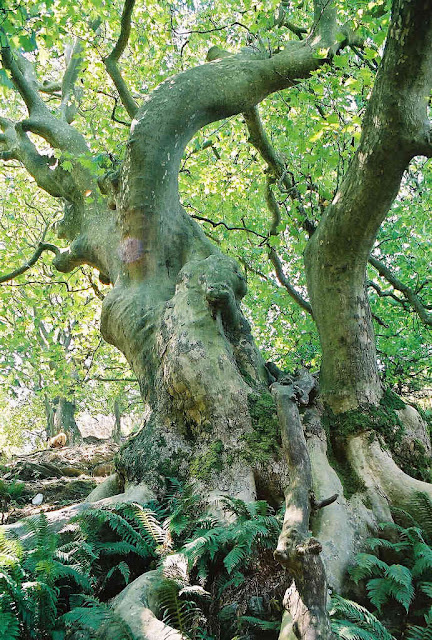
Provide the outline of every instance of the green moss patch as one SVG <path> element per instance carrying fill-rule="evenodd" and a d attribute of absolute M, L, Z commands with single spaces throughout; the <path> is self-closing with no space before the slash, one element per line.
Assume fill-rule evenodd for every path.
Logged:
<path fill-rule="evenodd" d="M 279 424 L 275 404 L 273 399 L 270 393 L 257 394 L 253 393 L 248 396 L 248 403 L 249 411 L 252 421 L 252 431 L 241 438 L 245 446 L 240 455 L 249 463 L 263 463 L 276 456 L 281 445 Z"/>
<path fill-rule="evenodd" d="M 357 477 L 346 459 L 346 442 L 348 438 L 365 432 L 370 432 L 373 439 L 379 433 L 389 449 L 396 463 L 405 472 L 415 478 L 430 481 L 430 463 L 421 444 L 415 442 L 413 451 L 401 446 L 404 432 L 404 428 L 396 411 L 403 409 L 406 405 L 397 394 L 390 390 L 386 390 L 378 406 L 370 405 L 336 415 L 328 408 L 325 414 L 323 422 L 326 430 L 330 456 L 334 467 L 341 479 L 344 489 L 344 494 L 347 498 L 360 488 L 361 482 Z"/>
<path fill-rule="evenodd" d="M 205 482 L 209 480 L 213 472 L 220 472 L 223 467 L 223 462 L 222 455 L 224 448 L 224 446 L 221 440 L 217 440 L 211 444 L 210 444 L 206 453 L 196 457 L 192 462 L 190 466 L 190 475 Z"/>

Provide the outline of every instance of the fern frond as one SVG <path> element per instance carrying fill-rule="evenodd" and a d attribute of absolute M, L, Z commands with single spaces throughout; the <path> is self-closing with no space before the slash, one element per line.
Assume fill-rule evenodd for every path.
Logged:
<path fill-rule="evenodd" d="M 411 504 L 416 510 L 419 515 L 419 519 L 421 523 L 421 527 L 426 536 L 428 542 L 432 543 L 432 500 L 426 493 L 422 492 L 416 492 L 411 500 Z"/>
<path fill-rule="evenodd" d="M 75 607 L 62 617 L 67 629 L 77 628 L 89 632 L 90 637 L 99 637 L 109 628 L 110 636 L 110 640 L 135 640 L 129 627 L 115 612 L 106 605 L 89 598 L 85 601 L 88 606 Z"/>
<path fill-rule="evenodd" d="M 376 607 L 378 611 L 382 611 L 381 610 L 382 605 L 386 603 L 391 595 L 392 585 L 390 581 L 384 578 L 376 578 L 368 581 L 366 589 L 367 587 L 368 596 L 372 604 Z"/>
<path fill-rule="evenodd" d="M 163 613 L 163 619 L 165 623 L 181 632 L 182 634 L 187 635 L 197 617 L 201 616 L 201 612 L 194 602 L 188 601 L 182 601 L 179 596 L 179 587 L 175 581 L 167 579 L 163 581 L 159 591 L 159 601 L 161 610 Z"/>
<path fill-rule="evenodd" d="M 366 542 L 366 546 L 370 548 L 373 552 L 374 551 L 379 548 L 382 548 L 392 550 L 398 552 L 409 549 L 412 545 L 407 541 L 399 542 L 395 543 L 383 538 L 369 538 Z"/>
<path fill-rule="evenodd" d="M 418 543 L 413 546 L 414 556 L 414 565 L 412 571 L 413 576 L 418 577 L 424 574 L 432 575 L 432 547 L 426 544 L 422 543 Z"/>
<path fill-rule="evenodd" d="M 168 527 L 164 527 L 164 524 L 159 521 L 156 515 L 152 510 L 136 505 L 137 509 L 136 516 L 137 520 L 142 524 L 144 531 L 157 545 L 162 546 L 166 544 Z"/>
<path fill-rule="evenodd" d="M 361 553 L 356 555 L 356 564 L 350 568 L 349 573 L 356 584 L 363 578 L 375 575 L 382 575 L 388 568 L 388 564 L 371 554 Z"/>
<path fill-rule="evenodd" d="M 17 618 L 13 613 L 9 612 L 0 611 L 0 640 L 19 640 L 21 634 L 19 622 Z"/>
<path fill-rule="evenodd" d="M 347 618 L 349 622 L 354 624 L 372 633 L 374 640 L 394 640 L 393 636 L 389 633 L 382 623 L 367 609 L 356 602 L 344 598 L 338 595 L 334 595 L 331 600 L 331 606 L 330 615 L 339 618 Z"/>
<path fill-rule="evenodd" d="M 418 584 L 418 588 L 426 595 L 430 598 L 432 598 L 432 582 L 422 582 Z"/>
<path fill-rule="evenodd" d="M 231 550 L 225 557 L 223 561 L 224 565 L 227 570 L 228 574 L 230 574 L 248 557 L 248 553 L 246 548 L 239 545 Z"/>
<path fill-rule="evenodd" d="M 342 640 L 376 640 L 376 636 L 370 631 L 366 629 L 361 628 L 349 621 L 343 620 L 332 620 L 331 625 L 332 630 L 336 637 Z"/>
<path fill-rule="evenodd" d="M 104 581 L 104 585 L 110 579 L 115 572 L 119 572 L 123 578 L 125 585 L 129 584 L 130 574 L 130 570 L 128 564 L 123 561 L 116 565 L 109 570 Z"/>

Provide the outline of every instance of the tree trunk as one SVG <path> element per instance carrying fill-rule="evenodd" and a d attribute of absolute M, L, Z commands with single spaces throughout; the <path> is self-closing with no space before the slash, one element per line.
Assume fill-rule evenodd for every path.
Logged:
<path fill-rule="evenodd" d="M 315 406 L 309 420 L 299 418 L 311 398 L 300 379 L 289 390 L 275 386 L 279 420 L 268 387 L 272 380 L 255 346 L 239 304 L 246 291 L 245 281 L 235 261 L 219 252 L 181 207 L 178 189 L 178 172 L 185 147 L 196 132 L 211 122 L 250 111 L 269 94 L 295 84 L 326 62 L 321 53 L 335 41 L 331 3 L 318 1 L 316 30 L 303 42 L 289 42 L 285 50 L 274 55 L 244 53 L 232 56 L 213 50 L 212 62 L 186 71 L 158 86 L 136 110 L 133 101 L 124 101 L 124 85 L 118 91 L 133 122 L 121 170 L 100 181 L 78 159 L 89 150 L 82 136 L 65 121 L 56 120 L 39 96 L 33 82 L 26 83 L 8 48 L 3 50 L 3 60 L 31 114 L 25 129 L 44 137 L 53 146 L 77 155 L 69 172 L 43 162 L 20 129 L 2 122 L 15 157 L 22 162 L 44 190 L 68 201 L 59 232 L 72 243 L 70 249 L 59 253 L 54 263 L 63 272 L 85 263 L 100 269 L 102 280 L 113 284 L 102 305 L 101 330 L 104 338 L 122 351 L 137 376 L 144 400 L 153 410 L 144 427 L 120 450 L 117 465 L 125 480 L 144 482 L 158 495 L 164 494 L 167 478 L 193 479 L 207 501 L 224 493 L 250 500 L 262 496 L 276 503 L 286 494 L 287 514 L 276 554 L 295 580 L 285 602 L 289 612 L 288 637 L 327 640 L 332 636 L 326 612 L 327 580 L 336 588 L 342 585 L 344 570 L 368 529 L 382 513 L 382 505 L 372 501 L 380 491 L 372 476 L 373 466 L 351 464 L 360 481 L 349 496 L 343 496 L 341 480 L 328 462 L 326 437 Z M 403 172 L 415 153 L 431 154 L 426 108 L 432 82 L 432 19 L 421 1 L 396 0 L 387 45 L 364 121 L 362 139 L 343 184 L 308 245 L 305 257 L 309 293 L 323 348 L 322 389 L 324 400 L 337 415 L 367 405 L 377 406 L 381 396 L 371 318 L 364 286 L 366 263 L 378 229 L 398 191 Z M 346 438 L 341 453 L 360 451 L 367 462 L 367 447 L 379 461 L 378 444 Z M 396 473 L 399 490 L 388 497 L 404 504 L 403 477 Z"/>
<path fill-rule="evenodd" d="M 49 438 L 54 436 L 62 430 L 68 436 L 68 444 L 76 444 L 82 441 L 81 434 L 75 420 L 75 415 L 76 407 L 74 403 L 64 397 L 58 396 L 51 402 L 45 397 L 45 410 L 47 421 L 47 437 Z"/>

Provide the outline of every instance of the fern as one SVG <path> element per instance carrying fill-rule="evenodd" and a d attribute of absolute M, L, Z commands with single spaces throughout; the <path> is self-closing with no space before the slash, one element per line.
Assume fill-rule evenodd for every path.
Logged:
<path fill-rule="evenodd" d="M 421 527 L 426 540 L 430 544 L 432 544 L 432 500 L 426 493 L 416 492 L 414 496 L 411 500 L 411 504 L 416 510 L 420 517 Z"/>
<path fill-rule="evenodd" d="M 425 626 L 421 627 L 417 625 L 411 625 L 408 629 L 406 637 L 406 640 L 432 640 L 432 606 L 424 617 L 425 622 Z"/>
<path fill-rule="evenodd" d="M 364 553 L 361 553 L 356 555 L 356 564 L 351 568 L 349 572 L 355 583 L 358 583 L 363 578 L 381 574 L 388 569 L 388 565 L 377 557 L 373 555 Z"/>
<path fill-rule="evenodd" d="M 134 637 L 128 625 L 109 607 L 93 598 L 87 598 L 82 601 L 83 606 L 77 606 L 63 616 L 62 620 L 67 630 L 77 630 L 86 632 L 85 637 L 95 639 L 104 636 L 109 627 L 109 634 L 110 640 L 134 640 Z"/>
<path fill-rule="evenodd" d="M 17 618 L 13 613 L 2 611 L 0 609 L 0 640 L 18 640 L 20 637 L 20 627 L 19 622 Z"/>
<path fill-rule="evenodd" d="M 195 603 L 189 600 L 182 600 L 180 594 L 181 590 L 175 580 L 170 580 L 166 579 L 163 582 L 159 592 L 159 602 L 164 622 L 178 630 L 183 634 L 188 636 L 202 615 L 200 610 Z"/>
<path fill-rule="evenodd" d="M 432 503 L 429 497 L 424 494 L 415 494 L 413 505 L 420 516 L 422 527 L 406 512 L 400 509 L 393 510 L 396 522 L 379 525 L 384 532 L 392 534 L 392 540 L 381 538 L 373 538 L 368 541 L 368 546 L 376 554 L 384 554 L 386 563 L 378 555 L 366 554 L 358 554 L 355 565 L 350 571 L 351 576 L 358 585 L 364 579 L 368 598 L 380 615 L 386 606 L 386 616 L 392 618 L 395 612 L 389 607 L 395 603 L 402 606 L 405 612 L 404 625 L 408 625 L 409 633 L 405 640 L 432 640 L 432 620 L 425 616 L 425 627 L 417 624 L 418 617 L 424 614 L 425 606 L 430 606 L 432 598 L 432 583 L 427 581 L 432 572 L 431 524 L 432 520 Z M 354 632 L 351 628 L 346 628 L 338 623 L 338 632 L 347 638 Z M 398 626 L 402 625 L 399 617 Z"/>
<path fill-rule="evenodd" d="M 358 638 L 362 640 L 395 640 L 392 636 L 378 619 L 364 607 L 353 601 L 349 600 L 335 594 L 331 600 L 331 606 L 332 628 L 337 637 L 347 640 Z"/>

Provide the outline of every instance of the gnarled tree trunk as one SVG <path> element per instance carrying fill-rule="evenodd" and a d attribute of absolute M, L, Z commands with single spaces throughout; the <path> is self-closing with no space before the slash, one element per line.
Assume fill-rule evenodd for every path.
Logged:
<path fill-rule="evenodd" d="M 356 490 L 350 499 L 344 498 L 340 480 L 328 460 L 324 432 L 316 411 L 304 434 L 297 404 L 302 404 L 301 383 L 288 390 L 279 385 L 274 388 L 282 433 L 282 446 L 270 419 L 265 434 L 255 428 L 254 410 L 259 402 L 270 403 L 268 386 L 271 380 L 254 343 L 239 304 L 247 288 L 236 262 L 220 253 L 182 208 L 178 191 L 178 172 L 185 147 L 196 132 L 209 123 L 251 110 L 269 94 L 292 85 L 319 68 L 324 61 L 321 48 L 334 45 L 336 24 L 330 2 L 316 2 L 316 31 L 302 42 L 289 42 L 285 50 L 272 56 L 243 53 L 231 56 L 214 50 L 209 63 L 184 72 L 162 83 L 138 108 L 118 74 L 116 63 L 125 46 L 133 3 L 128 0 L 123 14 L 121 37 L 105 64 L 133 121 L 122 168 L 99 182 L 78 157 L 89 152 L 87 144 L 63 110 L 57 119 L 42 100 L 27 64 L 3 48 L 3 61 L 30 112 L 26 124 L 0 120 L 10 156 L 20 160 L 44 190 L 68 201 L 58 232 L 72 243 L 69 250 L 57 254 L 54 265 L 65 273 L 83 262 L 99 269 L 102 280 L 113 285 L 103 302 L 101 328 L 104 338 L 123 352 L 139 380 L 142 395 L 153 411 L 144 427 L 122 449 L 117 466 L 126 481 L 144 481 L 157 494 L 163 493 L 167 476 L 194 477 L 207 499 L 224 492 L 250 500 L 273 487 L 273 494 L 286 492 L 287 514 L 276 554 L 294 580 L 286 602 L 291 617 L 280 637 L 327 640 L 332 635 L 325 610 L 328 576 L 332 587 L 340 588 L 344 571 L 366 529 L 383 510 L 367 508 L 365 490 Z M 429 132 L 425 127 L 426 101 L 432 82 L 432 16 L 422 14 L 423 2 L 398 0 L 394 5 L 388 43 L 366 115 L 361 143 L 341 188 L 306 249 L 306 265 L 310 297 L 323 348 L 321 383 L 324 400 L 335 414 L 380 402 L 381 394 L 370 313 L 364 287 L 365 268 L 375 235 L 397 192 L 404 169 L 415 153 L 431 154 Z M 77 156 L 70 171 L 50 166 L 50 161 L 38 154 L 27 132 L 43 136 L 52 146 Z M 374 491 L 370 468 L 353 464 L 371 497 Z M 349 440 L 344 450 L 364 452 L 365 441 Z M 66 94 L 75 76 L 76 55 L 63 90 Z M 343 535 L 334 528 L 337 519 L 344 522 Z M 388 501 L 405 499 L 389 491 Z"/>

